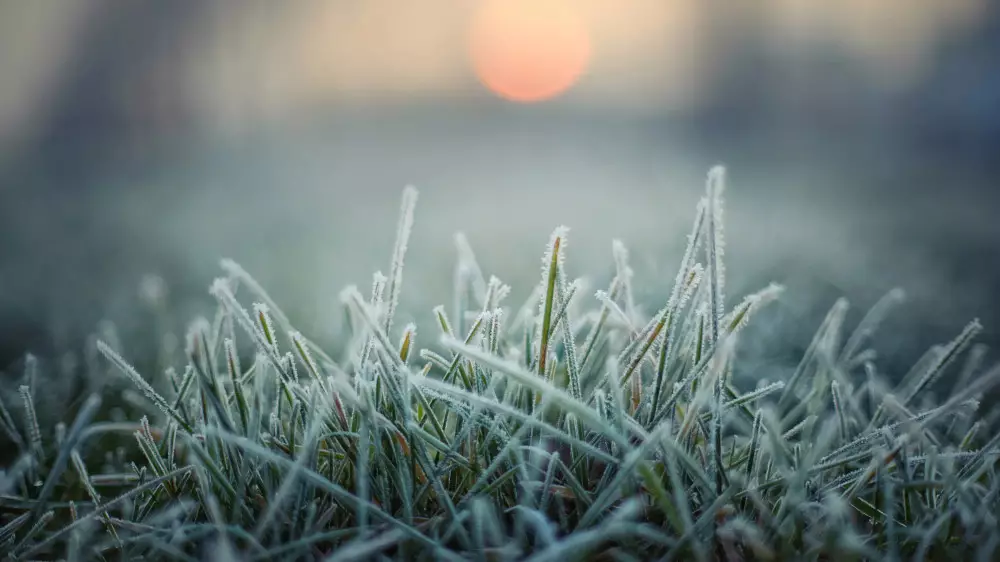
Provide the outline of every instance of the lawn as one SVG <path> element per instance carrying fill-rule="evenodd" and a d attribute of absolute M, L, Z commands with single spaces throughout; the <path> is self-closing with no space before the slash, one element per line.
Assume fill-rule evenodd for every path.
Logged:
<path fill-rule="evenodd" d="M 732 378 L 743 330 L 753 330 L 756 312 L 783 295 L 777 284 L 733 301 L 726 291 L 724 208 L 725 169 L 712 169 L 674 279 L 635 280 L 624 244 L 613 244 L 615 274 L 608 287 L 590 295 L 563 263 L 572 241 L 565 226 L 556 228 L 543 252 L 539 284 L 524 303 L 510 302 L 511 287 L 482 271 L 470 246 L 460 237 L 454 306 L 428 311 L 439 331 L 429 335 L 395 321 L 417 198 L 416 189 L 405 188 L 388 274 L 375 273 L 369 291 L 350 286 L 339 294 L 349 322 L 336 353 L 309 340 L 244 268 L 227 259 L 211 289 L 218 308 L 192 323 L 185 339 L 186 360 L 163 373 L 139 372 L 131 365 L 149 363 L 113 341 L 96 341 L 93 349 L 118 375 L 52 427 L 38 423 L 45 390 L 30 367 L 17 395 L 3 397 L 0 428 L 14 459 L 0 475 L 0 543 L 10 559 L 123 560 L 651 560 L 936 560 L 960 556 L 991 561 L 1000 544 L 997 416 L 979 402 L 1000 380 L 1000 367 L 987 366 L 972 344 L 981 327 L 974 319 L 952 340 L 930 349 L 899 382 L 889 382 L 871 349 L 880 323 L 901 300 L 901 291 L 891 291 L 853 328 L 845 325 L 847 302 L 835 302 L 791 376 L 741 389 Z M 669 298 L 649 317 L 635 306 L 633 282 L 672 284 Z"/>

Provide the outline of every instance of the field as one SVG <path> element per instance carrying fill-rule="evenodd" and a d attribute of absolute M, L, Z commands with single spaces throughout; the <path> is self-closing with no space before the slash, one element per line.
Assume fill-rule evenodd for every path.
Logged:
<path fill-rule="evenodd" d="M 900 381 L 885 377 L 870 346 L 902 294 L 892 290 L 855 327 L 846 326 L 847 301 L 835 302 L 791 375 L 745 388 L 735 380 L 741 335 L 754 329 L 754 316 L 783 294 L 780 285 L 767 285 L 726 309 L 724 168 L 710 170 L 676 276 L 667 280 L 636 279 L 624 243 L 613 244 L 615 275 L 607 288 L 591 293 L 564 263 L 572 241 L 567 228 L 555 228 L 542 257 L 540 281 L 526 302 L 510 302 L 511 286 L 483 272 L 468 242 L 459 237 L 455 292 L 449 306 L 422 313 L 438 328 L 434 334 L 397 321 L 405 262 L 417 201 L 416 189 L 405 189 L 388 274 L 374 273 L 369 291 L 350 286 L 339 294 L 348 327 L 335 349 L 325 349 L 305 336 L 246 270 L 229 259 L 210 289 L 218 308 L 192 323 L 184 342 L 186 359 L 163 374 L 132 367 L 156 363 L 107 338 L 92 343 L 94 370 L 116 374 L 54 426 L 40 421 L 45 391 L 30 360 L 18 395 L 4 397 L 0 426 L 15 455 L 0 477 L 1 540 L 10 559 L 125 560 L 648 560 L 935 560 L 959 556 L 991 561 L 1000 544 L 997 416 L 981 402 L 1000 380 L 1000 367 L 984 366 L 982 348 L 972 345 L 982 326 L 974 319 L 953 339 L 929 350 Z M 650 315 L 637 306 L 633 283 L 670 285 L 670 296 Z"/>

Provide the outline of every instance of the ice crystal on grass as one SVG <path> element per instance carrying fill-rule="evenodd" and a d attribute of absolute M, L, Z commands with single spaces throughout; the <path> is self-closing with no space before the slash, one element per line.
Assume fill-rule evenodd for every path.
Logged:
<path fill-rule="evenodd" d="M 418 192 L 413 186 L 407 186 L 403 192 L 400 214 L 388 281 L 388 298 L 385 319 L 384 331 L 389 332 L 392 326 L 395 312 L 399 302 L 399 297 L 402 285 L 402 277 L 404 260 L 408 245 L 414 219 L 414 214 Z"/>
<path fill-rule="evenodd" d="M 20 459 L 0 473 L 0 542 L 10 558 L 233 560 L 735 560 L 995 558 L 1000 530 L 1000 435 L 997 410 L 983 407 L 982 397 L 1000 382 L 1000 366 L 984 369 L 985 350 L 971 342 L 982 327 L 974 320 L 954 340 L 929 351 L 899 384 L 890 385 L 874 363 L 875 330 L 903 294 L 895 290 L 877 303 L 850 334 L 844 329 L 849 304 L 841 299 L 831 309 L 790 377 L 743 390 L 734 383 L 741 334 L 754 328 L 757 311 L 782 295 L 782 287 L 771 284 L 726 310 L 721 169 L 711 171 L 672 287 L 652 316 L 634 302 L 634 278 L 623 243 L 612 244 L 613 279 L 594 301 L 566 269 L 567 229 L 556 228 L 544 253 L 541 280 L 521 306 L 502 305 L 512 288 L 482 270 L 464 236 L 457 235 L 456 287 L 451 317 L 441 305 L 428 312 L 440 334 L 419 337 L 412 323 L 393 331 L 416 198 L 413 188 L 405 189 L 388 277 L 375 273 L 370 295 L 350 286 L 339 295 L 351 322 L 343 337 L 344 360 L 334 360 L 296 327 L 251 275 L 230 259 L 221 263 L 226 276 L 211 285 L 217 309 L 191 325 L 183 362 L 170 368 L 163 380 L 128 363 L 112 326 L 104 325 L 87 362 L 99 374 L 110 365 L 128 381 L 106 381 L 107 398 L 124 405 L 105 415 L 96 394 L 85 401 L 70 424 L 40 427 L 36 362 L 29 359 L 20 400 L 0 401 L 0 427 Z M 958 382 L 935 404 L 936 381 L 954 376 Z"/>

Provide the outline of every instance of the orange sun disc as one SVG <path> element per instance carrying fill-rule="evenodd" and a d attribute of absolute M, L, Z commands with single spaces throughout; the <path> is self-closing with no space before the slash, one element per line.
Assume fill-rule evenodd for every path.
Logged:
<path fill-rule="evenodd" d="M 472 23 L 470 45 L 472 63 L 477 76 L 483 85 L 500 97 L 519 102 L 536 102 L 556 97 L 572 87 L 584 72 L 590 57 L 590 39 L 586 24 L 571 2 L 558 0 L 484 0 Z"/>

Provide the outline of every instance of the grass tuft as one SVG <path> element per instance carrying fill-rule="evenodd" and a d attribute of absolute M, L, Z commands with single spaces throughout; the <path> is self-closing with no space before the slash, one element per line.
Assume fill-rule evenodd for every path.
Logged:
<path fill-rule="evenodd" d="M 996 560 L 1000 527 L 1000 426 L 980 401 L 1000 380 L 1000 367 L 983 368 L 984 349 L 972 343 L 982 326 L 974 320 L 951 341 L 935 347 L 895 385 L 876 368 L 870 343 L 887 314 L 904 299 L 901 290 L 892 291 L 849 333 L 845 328 L 847 301 L 836 302 L 790 377 L 740 390 L 732 378 L 740 367 L 739 338 L 784 290 L 774 283 L 726 308 L 723 214 L 724 168 L 712 169 L 668 300 L 649 316 L 636 303 L 628 251 L 620 240 L 612 243 L 613 280 L 595 294 L 566 270 L 567 228 L 555 229 L 544 252 L 540 282 L 523 306 L 507 306 L 511 287 L 483 272 L 464 234 L 454 237 L 458 254 L 452 310 L 439 306 L 428 312 L 441 334 L 418 336 L 415 324 L 396 327 L 404 265 L 417 199 L 417 190 L 406 187 L 387 276 L 375 272 L 370 295 L 350 286 L 340 294 L 348 320 L 337 361 L 300 331 L 250 274 L 230 259 L 210 290 L 217 302 L 212 322 L 200 318 L 190 326 L 184 360 L 161 377 L 136 370 L 109 325 L 88 352 L 104 358 L 128 388 L 108 380 L 104 396 L 89 396 L 69 423 L 39 427 L 37 361 L 29 356 L 18 403 L 24 410 L 18 422 L 0 399 L 0 429 L 18 459 L 0 474 L 0 541 L 9 559 L 126 560 L 693 560 L 938 560 L 957 556 Z M 934 397 L 949 376 L 958 379 L 951 392 Z M 125 400 L 126 408 L 100 407 Z"/>

